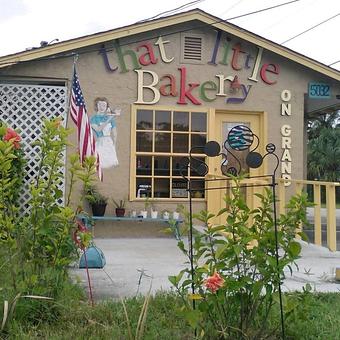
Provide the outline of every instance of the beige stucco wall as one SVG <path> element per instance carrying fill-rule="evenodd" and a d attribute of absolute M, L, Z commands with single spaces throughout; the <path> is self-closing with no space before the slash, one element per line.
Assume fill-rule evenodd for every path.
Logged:
<path fill-rule="evenodd" d="M 160 76 L 170 73 L 176 77 L 177 88 L 179 91 L 179 72 L 178 67 L 186 67 L 187 73 L 187 82 L 202 83 L 209 80 L 217 82 L 216 74 L 222 74 L 226 76 L 238 76 L 240 83 L 252 86 L 249 94 L 245 101 L 239 104 L 225 104 L 226 97 L 217 97 L 213 102 L 204 102 L 199 98 L 197 89 L 193 90 L 192 94 L 202 102 L 201 106 L 193 105 L 189 100 L 187 105 L 177 105 L 178 97 L 161 97 L 156 106 L 169 106 L 186 109 L 195 108 L 211 108 L 223 110 L 262 111 L 267 113 L 268 123 L 266 130 L 268 138 L 266 142 L 271 142 L 277 145 L 277 154 L 282 155 L 280 127 L 288 123 L 292 128 L 292 149 L 290 150 L 292 159 L 292 177 L 298 179 L 303 178 L 305 169 L 304 116 L 304 95 L 307 91 L 308 81 L 329 83 L 337 92 L 340 88 L 339 84 L 316 72 L 269 52 L 264 50 L 260 66 L 266 63 L 278 64 L 280 70 L 278 75 L 269 75 L 269 79 L 277 79 L 277 83 L 273 85 L 264 84 L 258 71 L 258 82 L 249 81 L 258 48 L 233 36 L 229 36 L 232 44 L 241 43 L 242 49 L 251 54 L 250 69 L 243 68 L 239 71 L 234 71 L 230 65 L 232 50 L 228 54 L 229 65 L 209 65 L 208 62 L 211 58 L 217 33 L 209 27 L 198 27 L 192 30 L 188 30 L 188 25 L 171 28 L 173 34 L 167 35 L 168 31 L 162 31 L 139 35 L 119 40 L 122 50 L 131 49 L 135 51 L 138 45 L 142 42 L 148 41 L 152 44 L 158 63 L 154 65 L 143 66 L 142 69 L 155 72 Z M 102 56 L 98 52 L 100 46 L 91 46 L 78 51 L 79 55 L 77 66 L 80 82 L 90 116 L 94 111 L 94 101 L 96 97 L 107 97 L 110 103 L 111 108 L 118 107 L 122 109 L 122 115 L 116 119 L 118 135 L 117 150 L 119 162 L 119 167 L 104 170 L 104 182 L 98 185 L 105 195 L 118 199 L 128 196 L 130 172 L 130 119 L 131 105 L 137 100 L 137 74 L 132 69 L 128 55 L 126 60 L 131 70 L 127 73 L 115 72 L 109 72 L 105 67 Z M 65 79 L 69 87 L 72 75 L 73 57 L 65 57 L 19 64 L 0 71 L 2 77 L 11 75 L 50 78 Z M 204 36 L 205 49 L 203 55 L 203 62 L 199 64 L 181 64 L 181 33 L 184 29 L 186 34 L 199 34 Z M 292 108 L 292 116 L 281 116 L 281 93 L 284 89 L 291 91 L 292 97 L 290 101 Z M 175 57 L 171 63 L 165 63 L 161 61 L 158 47 L 153 45 L 161 34 L 164 40 L 171 41 L 165 45 L 167 58 Z M 115 51 L 109 51 L 108 56 L 112 67 L 119 65 Z M 161 210 L 166 206 L 173 210 L 177 203 L 163 203 Z M 144 206 L 144 204 L 131 202 L 127 209 Z M 223 51 L 221 46 L 217 57 L 217 61 L 221 60 Z M 152 99 L 151 93 L 145 96 L 145 102 Z M 204 203 L 196 204 L 196 209 L 204 208 Z M 113 212 L 112 202 L 108 209 L 108 214 Z M 68 126 L 74 128 L 72 121 L 68 119 Z M 72 135 L 72 143 L 76 143 L 75 134 Z M 74 152 L 75 148 L 69 148 L 68 154 Z M 227 35 L 224 33 L 221 41 L 225 41 Z M 106 45 L 108 49 L 113 45 L 109 42 Z M 74 201 L 77 201 L 78 195 L 74 195 Z"/>

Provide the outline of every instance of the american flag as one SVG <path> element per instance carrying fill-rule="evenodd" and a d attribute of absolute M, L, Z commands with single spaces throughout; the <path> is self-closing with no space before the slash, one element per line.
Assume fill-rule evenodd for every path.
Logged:
<path fill-rule="evenodd" d="M 99 179 L 102 180 L 102 176 L 103 176 L 98 153 L 96 152 L 94 135 L 93 135 L 90 124 L 86 109 L 84 98 L 80 86 L 79 80 L 75 67 L 73 76 L 72 87 L 70 105 L 70 114 L 73 121 L 77 126 L 78 142 L 78 146 L 81 164 L 86 156 L 96 156 L 97 160 L 97 171 Z"/>

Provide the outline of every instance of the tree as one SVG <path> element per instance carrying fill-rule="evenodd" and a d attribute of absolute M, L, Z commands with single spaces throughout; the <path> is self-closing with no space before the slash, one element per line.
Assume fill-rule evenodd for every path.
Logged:
<path fill-rule="evenodd" d="M 319 129 L 319 131 L 313 138 L 308 141 L 307 155 L 308 171 L 308 178 L 312 180 L 319 179 L 330 181 L 339 181 L 340 177 L 340 127 L 332 128 L 323 127 Z"/>
<path fill-rule="evenodd" d="M 320 134 L 321 130 L 325 128 L 328 129 L 332 129 L 338 127 L 340 127 L 340 123 L 338 121 L 340 117 L 339 111 L 335 111 L 333 112 L 320 115 L 314 118 L 309 118 L 307 130 L 308 135 L 308 139 L 311 140 L 318 137 Z"/>

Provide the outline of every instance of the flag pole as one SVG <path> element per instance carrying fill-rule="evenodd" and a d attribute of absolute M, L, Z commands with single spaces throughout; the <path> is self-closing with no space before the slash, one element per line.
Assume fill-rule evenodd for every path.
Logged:
<path fill-rule="evenodd" d="M 79 78 L 77 74 L 76 65 L 79 56 L 75 53 L 73 60 L 73 75 L 69 100 L 69 108 L 70 116 L 73 121 L 77 127 L 78 137 L 78 149 L 81 163 L 83 162 L 84 158 L 91 155 L 96 157 L 96 171 L 100 181 L 103 181 L 103 173 L 101 167 L 99 156 L 95 146 L 96 142 L 92 130 L 90 120 L 87 113 L 85 101 L 80 85 Z"/>
<path fill-rule="evenodd" d="M 69 85 L 71 84 L 71 86 L 69 86 L 68 85 L 69 92 L 68 90 L 67 104 L 67 113 L 65 121 L 65 127 L 68 126 L 68 122 L 70 111 L 70 106 L 72 93 L 72 85 L 75 71 L 77 60 L 78 62 L 79 56 L 78 54 L 74 54 L 73 56 L 72 73 L 71 78 L 70 76 L 71 82 L 68 82 Z"/>

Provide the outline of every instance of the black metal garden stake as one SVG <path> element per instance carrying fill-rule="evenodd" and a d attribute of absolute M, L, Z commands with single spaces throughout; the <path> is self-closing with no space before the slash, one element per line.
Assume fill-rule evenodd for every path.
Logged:
<path fill-rule="evenodd" d="M 279 252 L 277 222 L 276 199 L 276 193 L 275 188 L 277 184 L 275 181 L 276 172 L 280 162 L 278 157 L 275 153 L 276 148 L 274 144 L 270 143 L 266 145 L 266 149 L 267 153 L 263 156 L 258 152 L 254 151 L 259 147 L 259 137 L 253 133 L 250 128 L 244 125 L 237 125 L 230 130 L 226 139 L 223 144 L 225 151 L 221 151 L 219 143 L 215 141 L 209 141 L 203 146 L 196 146 L 191 148 L 188 158 L 183 158 L 180 172 L 182 176 L 187 182 L 187 189 L 189 193 L 189 233 L 188 238 L 192 285 L 192 294 L 195 294 L 195 288 L 194 281 L 195 275 L 193 259 L 193 232 L 192 217 L 193 213 L 192 202 L 192 179 L 186 175 L 189 169 L 194 170 L 199 176 L 203 177 L 207 175 L 209 171 L 208 165 L 200 159 L 193 156 L 193 151 L 199 150 L 208 157 L 222 156 L 223 160 L 221 164 L 221 173 L 226 176 L 226 179 L 231 179 L 230 175 L 234 176 L 239 175 L 242 170 L 241 161 L 229 150 L 242 151 L 249 150 L 246 160 L 246 164 L 251 168 L 259 168 L 263 163 L 264 158 L 268 156 L 273 156 L 277 163 L 271 175 L 256 176 L 248 177 L 249 179 L 254 178 L 271 178 L 270 184 L 248 185 L 241 186 L 245 188 L 250 187 L 263 187 L 268 186 L 272 188 L 273 200 L 273 208 L 275 235 L 275 252 L 277 268 L 279 268 Z M 285 330 L 282 298 L 281 281 L 279 270 L 277 270 L 278 278 L 278 284 L 280 308 L 281 325 L 282 339 L 285 340 Z M 203 190 L 212 190 L 233 188 L 231 186 L 223 186 L 225 187 L 206 188 Z M 229 162 L 228 155 L 237 162 L 236 166 L 228 166 Z M 195 299 L 193 299 L 193 309 L 196 309 Z M 215 180 L 204 179 L 205 183 L 210 182 Z"/>

